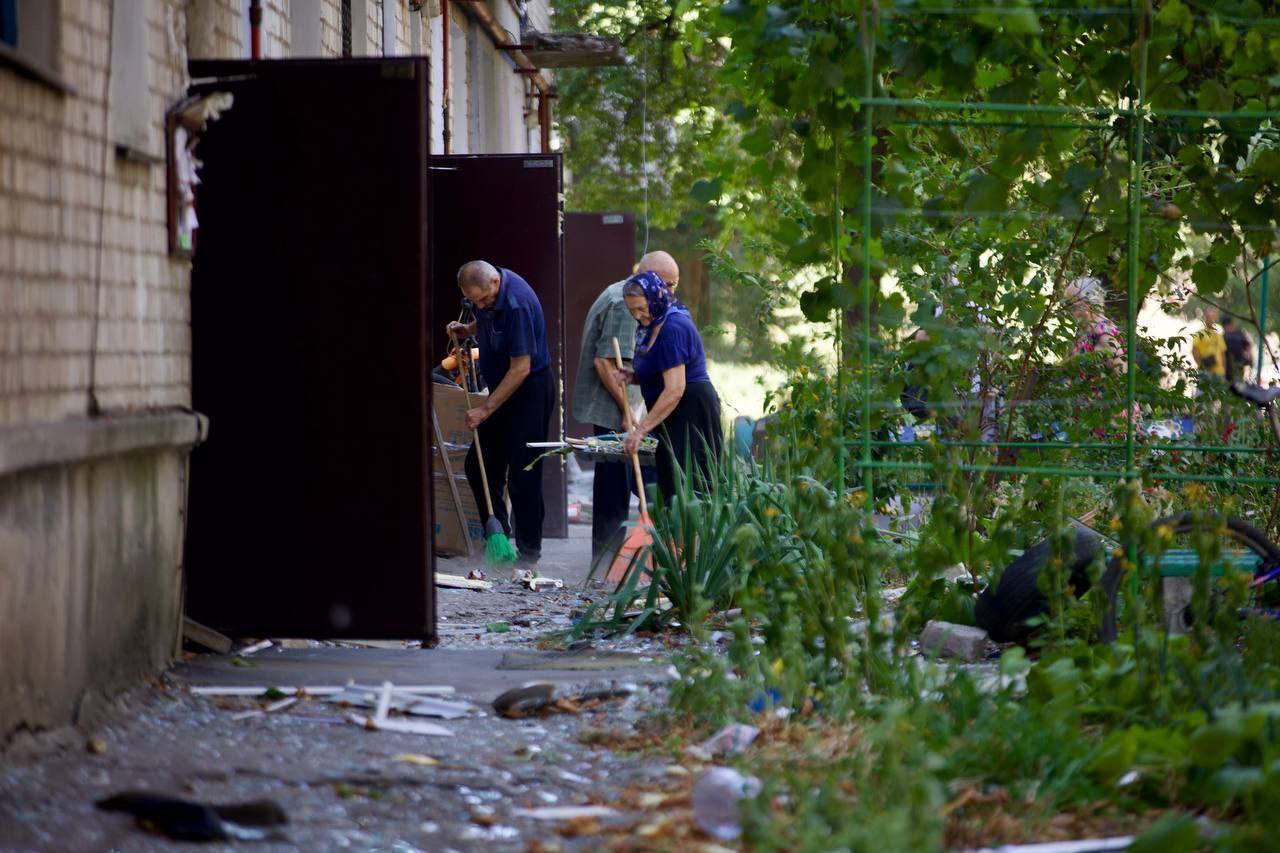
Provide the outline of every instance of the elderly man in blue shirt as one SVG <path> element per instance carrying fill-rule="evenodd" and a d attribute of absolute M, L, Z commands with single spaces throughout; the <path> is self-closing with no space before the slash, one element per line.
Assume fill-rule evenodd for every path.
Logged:
<path fill-rule="evenodd" d="M 480 347 L 479 370 L 490 391 L 484 402 L 466 412 L 467 425 L 480 433 L 494 512 L 508 534 L 513 534 L 521 563 L 530 567 L 540 559 L 544 513 L 541 461 L 525 470 L 541 451 L 528 449 L 528 442 L 546 442 L 555 393 L 542 306 L 528 283 L 512 270 L 500 269 L 481 259 L 464 264 L 458 272 L 458 285 L 464 296 L 473 304 L 475 319 L 470 323 L 453 322 L 446 328 L 449 334 L 459 339 L 477 335 Z M 479 507 L 486 506 L 475 445 L 466 456 L 465 471 Z M 513 518 L 509 520 L 502 494 L 509 489 Z"/>

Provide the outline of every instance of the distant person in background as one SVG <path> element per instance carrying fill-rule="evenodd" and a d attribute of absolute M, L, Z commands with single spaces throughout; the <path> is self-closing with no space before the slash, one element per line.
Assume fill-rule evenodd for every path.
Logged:
<path fill-rule="evenodd" d="M 1197 367 L 1203 374 L 1221 380 L 1227 378 L 1227 352 L 1225 336 L 1215 328 L 1214 315 L 1210 313 L 1206 315 L 1204 328 L 1192 337 L 1192 355 Z"/>
<path fill-rule="evenodd" d="M 574 385 L 573 418 L 591 425 L 595 436 L 629 432 L 633 425 L 624 422 L 623 394 L 628 394 L 633 415 L 640 416 L 642 400 L 638 389 L 625 386 L 617 381 L 613 342 L 616 337 L 626 365 L 630 366 L 635 349 L 636 322 L 628 309 L 623 294 L 626 278 L 608 286 L 594 302 L 584 324 L 581 353 Z M 593 564 L 602 554 L 616 550 L 617 541 L 629 514 L 630 498 L 634 486 L 631 465 L 624 462 L 596 462 L 594 467 L 592 505 L 592 530 Z M 654 251 L 643 256 L 635 268 L 636 273 L 654 273 L 674 292 L 679 282 L 679 269 L 673 257 L 665 251 Z"/>
<path fill-rule="evenodd" d="M 1253 362 L 1251 341 L 1232 315 L 1220 311 L 1220 324 L 1225 347 L 1226 379 L 1231 382 L 1243 379 Z"/>
<path fill-rule="evenodd" d="M 669 503 L 676 491 L 675 466 L 682 466 L 696 488 L 711 475 L 723 445 L 720 401 L 708 374 L 703 343 L 687 309 L 675 299 L 666 283 L 654 272 L 644 272 L 630 278 L 622 288 L 628 309 L 639 325 L 632 372 L 619 376 L 620 381 L 639 383 L 648 413 L 629 433 L 624 445 L 628 453 L 635 453 L 644 437 L 653 432 L 658 439 L 657 463 L 659 491 Z"/>
<path fill-rule="evenodd" d="M 1105 315 L 1106 291 L 1101 279 L 1094 277 L 1081 277 L 1068 283 L 1064 292 L 1064 303 L 1078 324 L 1077 334 L 1072 346 L 1071 355 L 1073 361 L 1096 353 L 1094 363 L 1079 370 L 1080 379 L 1095 385 L 1095 400 L 1102 400 L 1104 396 L 1102 381 L 1109 376 L 1122 376 L 1127 372 L 1125 344 L 1118 326 Z M 1136 400 L 1130 413 L 1136 427 L 1141 414 Z M 1122 410 L 1118 417 L 1119 423 L 1124 424 L 1125 414 Z M 1094 433 L 1105 434 L 1107 430 L 1099 427 Z"/>

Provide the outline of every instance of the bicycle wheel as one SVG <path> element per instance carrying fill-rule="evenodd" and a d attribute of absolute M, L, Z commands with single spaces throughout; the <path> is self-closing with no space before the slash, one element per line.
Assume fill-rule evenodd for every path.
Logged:
<path fill-rule="evenodd" d="M 1255 580 L 1280 567 L 1280 548 L 1254 527 L 1238 518 L 1196 514 L 1188 512 L 1159 519 L 1151 524 L 1153 531 L 1166 526 L 1174 537 L 1210 532 L 1225 538 L 1223 563 L 1250 564 Z M 1108 561 L 1099 585 L 1106 602 L 1106 609 L 1098 637 L 1103 643 L 1116 641 L 1123 618 L 1122 583 L 1130 574 L 1117 557 Z M 1163 592 L 1166 624 L 1174 631 L 1184 631 L 1192 628 L 1195 609 L 1188 593 L 1170 595 L 1167 585 Z M 1190 566 L 1197 562 L 1193 552 L 1180 552 L 1190 555 Z M 1210 600 L 1207 611 L 1212 612 L 1216 602 Z M 1254 587 L 1250 592 L 1255 595 L 1259 592 Z M 1161 562 L 1172 552 L 1166 551 Z M 1163 573 L 1160 577 L 1162 584 L 1166 579 Z"/>

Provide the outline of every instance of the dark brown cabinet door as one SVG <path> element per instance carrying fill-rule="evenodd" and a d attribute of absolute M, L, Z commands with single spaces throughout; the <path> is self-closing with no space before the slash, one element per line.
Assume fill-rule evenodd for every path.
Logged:
<path fill-rule="evenodd" d="M 550 434 L 555 441 L 563 433 L 566 366 L 563 349 L 564 299 L 561 229 L 561 161 L 559 155 L 460 155 L 431 157 L 429 175 L 432 300 L 439 318 L 434 357 L 437 363 L 449 345 L 443 331 L 444 324 L 458 316 L 461 296 L 456 284 L 457 269 L 469 260 L 482 259 L 520 274 L 530 285 L 542 302 L 557 394 Z M 568 537 L 567 480 L 563 460 L 557 457 L 544 461 L 545 537 L 560 538 Z"/>
<path fill-rule="evenodd" d="M 581 354 L 583 328 L 589 311 L 596 299 L 607 286 L 630 276 L 636 260 L 636 228 L 633 213 L 596 213 L 570 212 L 565 215 L 564 234 L 565 256 L 565 359 L 567 374 L 566 389 L 568 434 L 575 436 L 591 435 L 593 426 L 576 421 L 572 415 L 573 388 Z"/>
<path fill-rule="evenodd" d="M 193 618 L 236 636 L 419 638 L 431 643 L 435 637 L 428 370 L 436 321 L 427 286 L 427 64 L 422 60 L 193 62 L 192 78 L 220 78 L 196 88 L 230 92 L 235 104 L 210 126 L 198 147 L 202 162 L 192 290 L 193 394 L 195 408 L 210 418 L 209 440 L 191 456 L 189 523 L 186 545 L 187 609 Z"/>

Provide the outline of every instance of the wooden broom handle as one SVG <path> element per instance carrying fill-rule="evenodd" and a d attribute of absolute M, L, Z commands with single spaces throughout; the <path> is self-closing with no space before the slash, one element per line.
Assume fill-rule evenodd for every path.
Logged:
<path fill-rule="evenodd" d="M 646 492 L 637 450 L 632 456 L 633 467 L 640 504 L 642 518 L 647 516 L 647 503 Z M 629 402 L 628 388 L 623 388 L 624 425 L 630 431 L 632 418 Z M 613 336 L 612 341 L 617 369 L 621 372 L 624 368 L 618 339 Z"/>
<path fill-rule="evenodd" d="M 493 517 L 494 513 L 483 455 L 478 430 L 473 430 L 473 442 L 477 451 L 477 456 L 482 482 L 487 512 L 489 517 Z M 468 412 L 471 407 L 471 399 L 467 383 L 467 377 L 463 376 L 462 387 Z M 475 372 L 475 366 L 474 361 L 468 352 L 467 360 L 474 382 Z M 455 349 L 459 346 L 455 335 L 449 334 L 450 340 Z"/>

